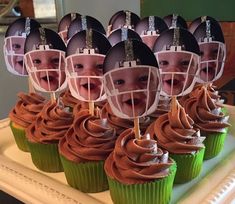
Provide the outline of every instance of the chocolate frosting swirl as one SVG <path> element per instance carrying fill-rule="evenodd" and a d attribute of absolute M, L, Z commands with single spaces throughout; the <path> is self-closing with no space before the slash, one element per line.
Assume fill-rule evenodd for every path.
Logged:
<path fill-rule="evenodd" d="M 65 91 L 60 94 L 60 96 L 64 105 L 68 107 L 75 108 L 73 107 L 77 104 L 80 104 L 80 100 L 79 100 L 72 96 L 71 91 L 70 93 L 69 89 L 66 89 Z"/>
<path fill-rule="evenodd" d="M 26 94 L 22 92 L 21 91 L 18 95 L 19 99 L 14 108 L 10 111 L 9 116 L 10 120 L 18 125 L 19 125 L 24 128 L 27 128 L 36 118 L 36 117 L 38 114 L 42 109 L 45 103 L 45 98 L 36 93 L 30 93 Z"/>
<path fill-rule="evenodd" d="M 66 133 L 71 125 L 73 121 L 73 115 L 65 108 L 58 105 L 57 102 L 48 101 L 45 105 L 40 113 L 36 119 L 35 122 L 30 125 L 26 130 L 26 135 L 29 141 L 39 143 L 51 144 L 52 143 L 58 143 L 61 138 L 65 136 Z"/>
<path fill-rule="evenodd" d="M 118 138 L 116 142 L 114 151 L 111 153 L 105 162 L 105 171 L 108 176 L 122 183 L 127 184 L 133 184 L 149 182 L 162 178 L 167 176 L 169 172 L 169 167 L 174 163 L 168 156 L 168 151 L 163 151 L 157 146 L 157 142 L 149 138 L 148 135 L 144 135 L 141 139 L 135 139 L 134 129 L 126 129 Z"/>
<path fill-rule="evenodd" d="M 224 101 L 219 94 L 219 92 L 214 89 L 216 89 L 216 85 L 215 87 L 212 83 L 210 83 L 205 86 L 204 84 L 199 84 L 194 87 L 193 91 L 186 95 L 182 97 L 181 96 L 180 103 L 183 107 L 185 102 L 188 98 L 195 97 L 196 97 L 199 91 L 204 87 L 206 87 L 206 88 L 208 92 L 208 93 L 213 100 L 215 100 L 215 104 L 220 107 L 224 107 L 223 106 Z"/>
<path fill-rule="evenodd" d="M 150 127 L 147 131 L 149 132 L 152 138 L 156 139 L 161 147 L 174 154 L 189 154 L 199 150 L 204 147 L 203 143 L 204 137 L 200 137 L 200 131 L 198 128 L 194 128 L 194 123 L 192 119 L 187 115 L 184 109 L 178 102 L 174 97 L 172 100 L 172 105 L 169 112 L 159 117 Z"/>
<path fill-rule="evenodd" d="M 99 117 L 90 115 L 88 110 L 84 110 L 86 109 L 80 111 L 74 120 L 73 124 L 68 131 L 64 138 L 60 141 L 59 146 L 59 150 L 61 154 L 70 160 L 76 162 L 96 161 L 105 160 L 108 156 L 113 150 L 116 139 L 116 133 L 114 129 L 110 127 L 106 119 L 100 119 Z"/>
<path fill-rule="evenodd" d="M 119 135 L 124 131 L 127 129 L 134 127 L 134 121 L 132 120 L 121 118 L 117 117 L 112 111 L 110 106 L 107 102 L 103 107 L 101 111 L 101 116 L 102 118 L 106 118 L 111 126 L 116 129 L 117 134 Z M 145 132 L 146 128 L 151 124 L 151 117 L 144 117 L 139 119 L 141 120 L 139 121 L 140 125 L 141 132 Z"/>
<path fill-rule="evenodd" d="M 194 121 L 196 126 L 202 131 L 208 133 L 219 133 L 227 132 L 225 128 L 231 126 L 228 122 L 228 120 L 229 116 L 225 116 L 223 112 L 221 110 L 221 106 L 217 103 L 218 101 L 212 96 L 210 91 L 208 91 L 207 87 L 203 86 L 199 89 L 197 89 L 193 92 L 195 92 L 194 96 L 191 97 L 187 99 L 184 103 L 184 107 L 186 111 Z"/>

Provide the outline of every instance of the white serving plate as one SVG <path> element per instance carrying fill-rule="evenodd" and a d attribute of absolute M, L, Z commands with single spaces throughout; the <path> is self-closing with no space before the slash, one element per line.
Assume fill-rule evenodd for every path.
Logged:
<path fill-rule="evenodd" d="M 39 170 L 32 164 L 30 153 L 26 153 L 19 150 L 16 145 L 13 136 L 9 127 L 9 119 L 0 120 L 0 189 L 26 203 L 43 204 L 53 203 L 74 204 L 113 204 L 108 191 L 100 193 L 86 194 L 68 186 L 63 172 L 59 173 L 46 173 Z M 174 185 L 171 203 L 193 204 L 212 203 L 235 203 L 235 131 L 233 128 L 235 125 L 235 107 L 227 106 L 231 115 L 230 122 L 233 125 L 230 132 L 225 141 L 225 147 L 221 153 L 216 157 L 210 160 L 204 162 L 201 174 L 194 180 L 185 184 L 178 185 Z"/>

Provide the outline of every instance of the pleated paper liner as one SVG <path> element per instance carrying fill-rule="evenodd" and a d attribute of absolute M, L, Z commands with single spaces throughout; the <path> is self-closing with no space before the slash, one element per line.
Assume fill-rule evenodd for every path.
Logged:
<path fill-rule="evenodd" d="M 123 184 L 109 177 L 108 176 L 108 180 L 110 192 L 111 197 L 114 203 L 115 204 L 166 204 L 170 202 L 172 193 L 173 183 L 176 171 L 176 165 L 175 163 L 170 167 L 170 171 L 169 175 L 164 178 L 160 179 L 156 179 L 155 181 L 141 184 L 130 184 L 132 185 Z"/>
<path fill-rule="evenodd" d="M 10 123 L 10 127 L 12 131 L 17 147 L 21 150 L 25 152 L 29 152 L 29 150 L 25 133 L 25 131 L 23 127 L 19 127 L 16 125 L 11 121 Z"/>
<path fill-rule="evenodd" d="M 203 148 L 198 151 L 192 154 L 170 154 L 170 157 L 175 160 L 175 161 L 177 165 L 177 169 L 174 182 L 176 184 L 181 184 L 190 181 L 195 178 L 200 174 L 202 167 L 203 163 L 203 159 L 205 150 L 205 148 Z"/>
<path fill-rule="evenodd" d="M 58 149 L 58 144 L 51 144 L 35 143 L 28 141 L 28 145 L 31 153 L 31 157 L 34 164 L 38 169 L 47 172 L 59 172 L 63 171 L 63 168 L 60 159 Z"/>
<path fill-rule="evenodd" d="M 104 161 L 95 161 L 80 163 L 76 163 L 72 161 L 70 161 L 66 158 L 64 156 L 60 155 L 66 178 L 68 184 L 73 187 L 85 193 L 94 193 L 101 192 L 107 190 L 108 190 L 108 183 L 106 175 L 104 171 Z"/>
<path fill-rule="evenodd" d="M 225 133 L 216 133 L 206 134 L 206 139 L 204 140 L 204 144 L 206 149 L 205 150 L 204 160 L 208 160 L 213 158 L 217 156 L 222 150 L 223 149 L 225 140 L 227 135 L 228 129 L 227 127 Z"/>

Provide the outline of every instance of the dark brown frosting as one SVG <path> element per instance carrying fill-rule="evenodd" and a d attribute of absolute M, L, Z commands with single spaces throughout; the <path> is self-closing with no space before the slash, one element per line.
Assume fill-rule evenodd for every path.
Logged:
<path fill-rule="evenodd" d="M 40 113 L 36 119 L 26 130 L 26 135 L 29 141 L 39 143 L 51 144 L 52 143 L 58 143 L 61 138 L 65 136 L 66 133 L 71 125 L 73 121 L 73 116 L 71 112 L 70 112 L 65 108 L 58 105 L 57 102 L 48 101 L 45 105 Z"/>
<path fill-rule="evenodd" d="M 79 100 L 72 96 L 71 91 L 70 93 L 69 89 L 66 89 L 65 91 L 60 94 L 61 99 L 64 105 L 68 107 L 75 108 L 73 107 L 77 104 L 80 104 L 80 100 Z"/>
<path fill-rule="evenodd" d="M 196 97 L 199 91 L 204 87 L 206 87 L 207 91 L 211 98 L 215 100 L 215 104 L 220 107 L 223 107 L 224 100 L 220 98 L 222 97 L 220 96 L 218 91 L 216 91 L 216 86 L 215 86 L 211 83 L 210 83 L 206 85 L 202 84 L 198 84 L 194 87 L 193 91 L 186 95 L 181 97 L 180 101 L 179 99 L 181 105 L 184 106 L 185 101 L 189 98 L 194 97 Z"/>
<path fill-rule="evenodd" d="M 111 126 L 116 129 L 117 134 L 119 135 L 124 131 L 127 129 L 135 127 L 134 126 L 134 121 L 129 119 L 120 118 L 115 115 L 112 111 L 110 106 L 107 102 L 103 107 L 101 111 L 101 116 L 102 118 L 106 118 Z M 141 132 L 145 132 L 146 128 L 151 124 L 151 117 L 142 117 L 139 122 L 140 124 L 140 126 Z"/>
<path fill-rule="evenodd" d="M 76 162 L 96 161 L 105 160 L 108 156 L 113 150 L 116 139 L 116 134 L 115 129 L 111 128 L 108 123 L 106 119 L 102 119 L 96 116 L 89 115 L 89 110 L 85 109 L 80 111 L 74 120 L 73 124 L 63 139 L 59 142 L 59 150 L 61 154 L 70 160 Z"/>
<path fill-rule="evenodd" d="M 40 95 L 36 93 L 28 93 L 26 94 L 22 92 L 21 92 L 19 93 L 18 94 L 19 99 L 17 102 L 14 108 L 10 111 L 9 116 L 10 120 L 18 125 L 22 126 L 23 128 L 27 128 L 36 118 L 36 117 L 38 114 L 42 109 L 45 103 L 45 98 Z"/>
<path fill-rule="evenodd" d="M 222 133 L 226 131 L 226 127 L 230 126 L 228 122 L 228 120 L 229 116 L 225 116 L 223 112 L 221 111 L 221 107 L 222 106 L 218 105 L 218 101 L 219 100 L 215 99 L 215 96 L 211 94 L 211 90 L 210 92 L 207 87 L 203 86 L 200 86 L 202 87 L 194 90 L 194 95 L 185 100 L 184 105 L 185 110 L 190 116 L 194 121 L 196 126 L 203 132 L 212 133 L 218 132 Z"/>
<path fill-rule="evenodd" d="M 104 166 L 106 174 L 113 179 L 125 184 L 133 184 L 149 182 L 153 181 L 157 179 L 162 178 L 167 176 L 169 172 L 169 167 L 174 163 L 168 156 L 168 151 L 163 151 L 157 146 L 157 142 L 151 139 L 146 135 L 140 139 L 136 139 L 133 129 L 126 129 L 118 138 L 116 142 L 114 151 L 111 153 L 105 162 L 105 166 Z"/>
<path fill-rule="evenodd" d="M 159 146 L 165 149 L 171 153 L 176 154 L 189 154 L 199 150 L 204 147 L 203 143 L 204 137 L 200 137 L 200 131 L 198 128 L 194 128 L 194 123 L 192 119 L 187 115 L 184 109 L 178 102 L 175 98 L 172 101 L 172 105 L 168 113 L 162 115 L 153 123 L 151 125 L 146 132 L 148 132 L 151 136 L 151 138 L 157 139 Z"/>

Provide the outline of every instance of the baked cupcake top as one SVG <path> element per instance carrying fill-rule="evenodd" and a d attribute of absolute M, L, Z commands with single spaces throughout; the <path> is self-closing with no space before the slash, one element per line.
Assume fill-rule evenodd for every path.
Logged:
<path fill-rule="evenodd" d="M 202 88 L 196 89 L 195 88 L 194 94 L 195 95 L 191 97 L 186 100 L 185 99 L 184 106 L 185 110 L 195 122 L 195 126 L 197 126 L 201 131 L 209 133 L 222 133 L 226 132 L 226 127 L 230 126 L 228 122 L 229 116 L 225 116 L 223 112 L 221 111 L 221 107 L 222 106 L 218 105 L 218 101 L 213 94 L 212 96 L 210 91 L 204 86 L 200 87 Z"/>
<path fill-rule="evenodd" d="M 72 161 L 77 162 L 96 161 L 105 160 L 112 150 L 113 150 L 116 139 L 116 133 L 114 129 L 109 125 L 106 119 L 102 119 L 96 116 L 92 116 L 87 109 L 79 111 L 76 116 L 72 125 L 66 134 L 64 138 L 60 141 L 59 146 L 59 152 L 68 159 Z"/>
<path fill-rule="evenodd" d="M 58 143 L 61 138 L 64 137 L 65 133 L 67 132 L 73 121 L 73 117 L 72 113 L 67 110 L 66 108 L 59 106 L 57 102 L 48 101 L 45 105 L 40 113 L 36 119 L 26 130 L 26 135 L 29 141 L 37 143 L 51 144 L 52 143 Z"/>
<path fill-rule="evenodd" d="M 168 152 L 161 150 L 158 146 L 156 141 L 149 138 L 148 135 L 144 135 L 141 139 L 136 139 L 135 134 L 133 129 L 126 129 L 118 138 L 116 142 L 114 151 L 111 153 L 105 162 L 105 171 L 108 176 L 124 184 L 133 184 L 149 182 L 162 178 L 166 177 L 169 173 L 169 167 L 173 164 L 173 160 L 168 157 Z"/>
<path fill-rule="evenodd" d="M 23 128 L 27 128 L 36 118 L 36 117 L 38 114 L 42 109 L 45 103 L 45 98 L 40 95 L 36 93 L 25 93 L 21 92 L 16 95 L 20 98 L 19 99 L 14 108 L 10 111 L 9 116 L 10 120 L 18 125 L 22 126 Z"/>
<path fill-rule="evenodd" d="M 101 112 L 101 116 L 102 118 L 106 118 L 111 126 L 115 129 L 118 135 L 119 135 L 124 131 L 127 129 L 134 127 L 134 121 L 129 119 L 120 118 L 115 115 L 114 114 L 111 109 L 109 104 L 107 102 L 103 107 Z M 141 117 L 139 123 L 140 121 L 140 130 L 144 132 L 151 122 L 151 118 L 149 117 Z"/>
<path fill-rule="evenodd" d="M 147 130 L 150 134 L 152 138 L 157 140 L 159 145 L 160 146 L 165 149 L 171 153 L 176 154 L 190 154 L 195 152 L 199 150 L 204 147 L 203 140 L 206 138 L 200 136 L 200 130 L 194 127 L 194 122 L 185 111 L 183 107 L 179 104 L 177 100 L 173 98 L 171 107 L 168 113 L 161 115 Z"/>

